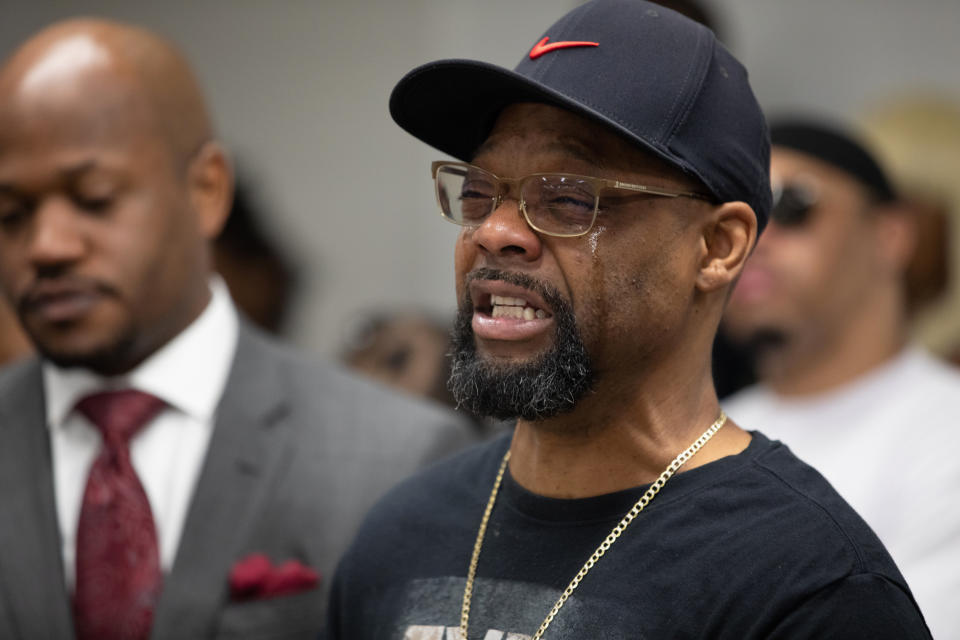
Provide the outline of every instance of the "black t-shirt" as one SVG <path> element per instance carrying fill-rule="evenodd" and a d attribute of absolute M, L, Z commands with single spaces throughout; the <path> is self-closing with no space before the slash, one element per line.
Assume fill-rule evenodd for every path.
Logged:
<path fill-rule="evenodd" d="M 902 576 L 874 534 L 818 473 L 797 459 L 786 447 L 755 432 L 747 450 L 674 476 L 582 581 L 546 632 L 545 639 L 727 639 L 778 638 L 897 639 L 931 638 Z M 396 488 L 372 511 L 339 568 L 333 588 L 328 633 L 331 640 L 440 640 L 456 638 L 466 573 L 480 520 L 510 436 L 505 436 L 439 464 Z M 646 486 L 593 498 L 565 500 L 530 494 L 506 473 L 490 520 L 478 566 L 470 618 L 470 639 L 509 640 L 531 637 L 572 577 L 644 490 Z"/>

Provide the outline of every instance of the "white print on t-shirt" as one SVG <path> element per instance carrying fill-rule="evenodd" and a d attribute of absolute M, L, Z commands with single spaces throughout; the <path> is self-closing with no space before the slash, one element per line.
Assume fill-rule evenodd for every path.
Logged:
<path fill-rule="evenodd" d="M 416 625 L 407 627 L 403 640 L 463 640 L 459 627 L 429 626 Z M 494 630 L 488 630 L 483 640 L 531 640 L 531 636 L 515 633 L 511 633 Z"/>

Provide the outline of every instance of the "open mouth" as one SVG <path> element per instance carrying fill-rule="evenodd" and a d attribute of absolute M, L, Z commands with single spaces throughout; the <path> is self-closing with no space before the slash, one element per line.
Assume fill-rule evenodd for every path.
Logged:
<path fill-rule="evenodd" d="M 520 297 L 504 296 L 492 294 L 483 294 L 476 307 L 476 311 L 494 318 L 511 318 L 522 320 L 544 319 L 550 317 L 549 313 L 535 303 Z"/>
<path fill-rule="evenodd" d="M 474 311 L 471 324 L 475 338 L 493 355 L 512 357 L 525 353 L 531 349 L 541 350 L 555 332 L 555 318 L 551 307 L 536 289 L 500 279 L 484 279 L 474 278 L 468 285 Z"/>

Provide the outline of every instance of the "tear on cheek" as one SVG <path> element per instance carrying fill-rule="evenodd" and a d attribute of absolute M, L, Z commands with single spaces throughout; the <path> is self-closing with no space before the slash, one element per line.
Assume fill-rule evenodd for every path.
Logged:
<path fill-rule="evenodd" d="M 588 240 L 590 248 L 592 254 L 595 255 L 597 251 L 600 237 L 605 231 L 605 227 L 601 226 L 597 226 L 588 236 Z"/>

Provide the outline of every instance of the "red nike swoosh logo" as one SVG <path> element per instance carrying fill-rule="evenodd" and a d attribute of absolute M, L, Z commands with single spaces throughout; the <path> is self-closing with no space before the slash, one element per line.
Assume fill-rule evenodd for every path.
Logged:
<path fill-rule="evenodd" d="M 598 42 L 578 41 L 560 41 L 547 44 L 549 37 L 545 37 L 533 46 L 529 54 L 530 59 L 535 59 L 546 53 L 559 49 L 565 48 L 593 46 L 594 47 L 599 46 Z"/>

